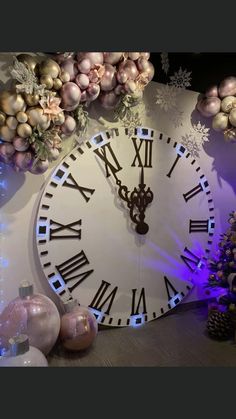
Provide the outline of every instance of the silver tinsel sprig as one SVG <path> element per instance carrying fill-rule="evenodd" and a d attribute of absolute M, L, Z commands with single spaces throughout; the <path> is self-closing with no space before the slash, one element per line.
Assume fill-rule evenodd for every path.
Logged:
<path fill-rule="evenodd" d="M 9 67 L 9 70 L 12 77 L 20 83 L 16 85 L 16 89 L 17 93 L 22 93 L 31 94 L 35 93 L 41 96 L 45 93 L 45 87 L 47 87 L 43 84 L 38 84 L 38 80 L 33 71 L 25 64 L 19 61 L 14 56 L 13 61 L 13 65 Z"/>
<path fill-rule="evenodd" d="M 140 102 L 141 98 L 140 96 L 125 94 L 121 99 L 114 112 L 114 116 L 115 120 L 123 120 L 124 118 L 128 118 L 132 116 L 132 112 L 133 113 L 131 108 L 135 106 Z"/>
<path fill-rule="evenodd" d="M 89 113 L 86 111 L 85 110 L 83 105 L 79 105 L 75 110 L 73 113 L 73 116 L 76 121 L 76 133 L 79 137 L 85 133 L 87 129 L 89 120 Z"/>
<path fill-rule="evenodd" d="M 36 127 L 29 138 L 29 142 L 34 145 L 34 147 L 36 155 L 36 159 L 39 160 L 45 160 L 49 158 L 50 156 L 50 150 L 51 148 L 55 148 L 60 149 L 62 141 L 59 135 L 58 134 L 58 129 L 54 127 L 50 129 L 45 131 L 41 131 L 39 127 Z"/>

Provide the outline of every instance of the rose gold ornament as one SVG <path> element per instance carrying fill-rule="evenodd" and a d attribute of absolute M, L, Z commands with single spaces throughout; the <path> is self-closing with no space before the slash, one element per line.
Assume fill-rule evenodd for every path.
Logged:
<path fill-rule="evenodd" d="M 90 72 L 91 68 L 91 63 L 89 59 L 86 58 L 84 59 L 77 64 L 78 69 L 81 73 L 86 74 L 88 74 Z"/>
<path fill-rule="evenodd" d="M 149 60 L 150 56 L 150 53 L 148 52 L 142 52 L 140 53 L 141 57 L 146 58 L 144 59 Z"/>
<path fill-rule="evenodd" d="M 101 52 L 84 52 L 82 53 L 78 53 L 77 55 L 77 59 L 79 62 L 84 59 L 88 59 L 90 62 L 92 67 L 97 64 L 101 64 L 102 65 L 104 61 L 103 53 Z"/>
<path fill-rule="evenodd" d="M 27 104 L 27 105 L 31 107 L 34 106 L 38 105 L 40 98 L 38 94 L 26 94 L 25 92 L 24 97 L 25 101 Z"/>
<path fill-rule="evenodd" d="M 227 77 L 220 83 L 218 91 L 221 98 L 223 98 L 227 96 L 234 96 L 236 93 L 236 77 Z"/>
<path fill-rule="evenodd" d="M 16 151 L 14 155 L 14 160 L 15 168 L 14 166 L 15 171 L 20 172 L 25 172 L 30 169 L 31 165 L 32 167 L 33 158 L 32 153 L 29 151 L 21 152 Z"/>
<path fill-rule="evenodd" d="M 15 136 L 16 132 L 15 130 L 12 130 L 6 125 L 2 126 L 0 126 L 0 138 L 5 141 L 10 142 L 12 141 Z"/>
<path fill-rule="evenodd" d="M 129 52 L 128 55 L 128 57 L 132 60 L 136 61 L 140 56 L 140 53 L 138 52 Z"/>
<path fill-rule="evenodd" d="M 125 72 L 127 71 L 121 70 L 118 72 L 117 72 L 116 76 L 119 83 L 124 84 L 128 79 L 128 74 Z"/>
<path fill-rule="evenodd" d="M 135 84 L 134 80 L 128 80 L 125 84 L 124 86 L 126 91 L 126 92 L 131 94 L 134 93 L 137 87 L 136 82 Z"/>
<path fill-rule="evenodd" d="M 122 52 L 105 52 L 104 55 L 104 62 L 112 65 L 116 64 L 121 60 L 122 56 Z"/>
<path fill-rule="evenodd" d="M 114 92 L 115 91 L 110 91 L 112 92 L 102 93 L 99 97 L 99 101 L 100 99 L 101 106 L 108 110 L 111 110 L 115 108 L 118 103 L 120 99 L 119 98 Z"/>
<path fill-rule="evenodd" d="M 206 117 L 210 117 L 216 115 L 220 110 L 221 104 L 221 100 L 217 97 L 207 97 L 200 99 L 197 104 L 197 108 L 202 115 Z"/>
<path fill-rule="evenodd" d="M 8 115 L 13 116 L 20 111 L 24 111 L 26 107 L 23 97 L 21 95 L 14 92 L 6 91 L 2 91 L 0 94 L 0 107 L 3 112 Z"/>
<path fill-rule="evenodd" d="M 40 75 L 43 76 L 43 75 L 48 76 L 48 75 L 52 77 L 53 79 L 57 78 L 60 72 L 60 67 L 57 62 L 49 58 L 42 62 L 41 63 L 39 69 Z"/>
<path fill-rule="evenodd" d="M 116 68 L 110 64 L 105 64 L 105 71 L 101 79 L 100 86 L 102 91 L 111 91 L 116 85 L 117 84 L 116 79 Z"/>
<path fill-rule="evenodd" d="M 53 78 L 49 75 L 42 75 L 40 78 L 40 83 L 45 85 L 47 89 L 51 89 L 53 86 Z"/>
<path fill-rule="evenodd" d="M 17 127 L 17 133 L 20 137 L 25 138 L 29 137 L 32 133 L 32 129 L 30 125 L 27 123 L 22 123 L 22 124 L 20 123 Z"/>
<path fill-rule="evenodd" d="M 50 151 L 49 158 L 51 162 L 51 160 L 53 161 L 58 159 L 60 152 L 57 148 L 51 148 Z"/>
<path fill-rule="evenodd" d="M 133 80 L 137 77 L 139 73 L 136 65 L 133 61 L 128 59 L 129 60 L 124 61 L 119 64 L 119 73 L 121 70 L 125 71 L 128 76 L 128 78 Z"/>
<path fill-rule="evenodd" d="M 68 58 L 70 59 L 66 59 L 62 64 L 61 62 L 61 70 L 64 71 L 69 74 L 70 78 L 69 81 L 73 81 L 78 73 L 77 62 L 72 58 Z"/>
<path fill-rule="evenodd" d="M 67 349 L 73 351 L 77 351 L 84 350 L 90 347 L 94 341 L 97 335 L 98 328 L 96 319 L 94 315 L 87 308 L 79 306 L 77 300 L 69 300 L 64 306 L 66 312 L 61 318 L 60 336 L 63 346 Z"/>
<path fill-rule="evenodd" d="M 81 90 L 87 89 L 87 88 L 89 85 L 90 81 L 87 75 L 82 73 L 77 75 L 75 80 L 76 84 L 80 87 Z"/>
<path fill-rule="evenodd" d="M 28 335 L 30 344 L 46 354 L 50 351 L 55 343 L 59 333 L 60 327 L 60 317 L 57 309 L 54 303 L 47 297 L 41 294 L 34 293 L 32 284 L 31 284 L 26 281 L 19 286 L 19 296 L 8 304 L 8 305 L 3 311 L 0 317 L 0 321 L 3 326 L 3 331 L 5 336 L 13 336 L 22 333 Z"/>
<path fill-rule="evenodd" d="M 206 90 L 205 95 L 207 97 L 218 97 L 218 89 L 217 85 L 212 85 L 214 86 L 211 86 Z"/>
<path fill-rule="evenodd" d="M 75 119 L 71 116 L 70 115 L 66 115 L 65 120 L 65 122 L 61 125 L 61 129 L 62 133 L 66 135 L 66 136 L 71 135 L 74 131 L 76 127 L 76 123 Z"/>
<path fill-rule="evenodd" d="M 71 82 L 66 82 L 62 87 L 60 91 L 60 95 L 62 99 L 62 108 L 68 111 L 72 110 L 73 107 L 77 107 L 77 105 L 79 105 L 81 94 L 80 88 L 75 83 Z"/>

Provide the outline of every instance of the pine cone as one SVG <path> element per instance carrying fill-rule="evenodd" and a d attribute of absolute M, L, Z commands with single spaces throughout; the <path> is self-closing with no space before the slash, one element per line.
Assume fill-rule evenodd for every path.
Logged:
<path fill-rule="evenodd" d="M 219 340 L 225 340 L 230 338 L 233 334 L 233 325 L 231 317 L 228 313 L 217 311 L 213 311 L 210 315 L 207 322 L 207 329 L 210 336 Z"/>

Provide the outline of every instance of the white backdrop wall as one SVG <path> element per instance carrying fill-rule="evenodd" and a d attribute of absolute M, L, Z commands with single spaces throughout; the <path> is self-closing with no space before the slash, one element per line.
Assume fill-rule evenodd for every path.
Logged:
<path fill-rule="evenodd" d="M 16 173 L 7 166 L 1 165 L 0 174 L 1 189 L 0 198 L 0 312 L 12 298 L 17 295 L 19 283 L 24 279 L 32 281 L 36 291 L 45 293 L 49 296 L 59 305 L 56 297 L 47 283 L 39 264 L 34 238 L 34 225 L 39 197 L 45 181 L 49 176 L 57 162 L 43 175 L 33 175 L 29 173 Z M 199 163 L 209 182 L 215 205 L 216 228 L 213 240 L 212 252 L 216 251 L 219 235 L 227 226 L 228 213 L 236 207 L 235 199 L 236 187 L 236 144 L 230 144 L 225 142 L 222 135 L 210 130 L 209 142 L 205 142 L 199 153 Z M 181 143 L 181 138 L 192 131 L 192 125 L 199 121 L 210 128 L 210 121 L 202 118 L 195 110 L 198 93 L 188 90 L 183 91 L 179 97 L 178 107 L 183 113 L 183 124 L 176 129 L 171 119 L 172 111 L 166 112 L 156 105 L 156 89 L 164 86 L 152 81 L 146 88 L 144 98 L 146 109 L 143 114 L 142 125 L 158 129 Z M 92 112 L 92 120 L 86 138 L 113 125 L 108 120 L 111 115 L 105 111 L 101 113 L 101 109 L 93 107 Z M 207 269 L 204 274 L 184 302 L 201 299 L 207 297 L 203 284 L 207 276 Z M 7 70 L 12 58 L 10 54 L 0 54 L 0 79 L 4 84 L 7 80 Z M 65 148 L 61 158 L 72 148 L 74 138 L 65 141 Z"/>

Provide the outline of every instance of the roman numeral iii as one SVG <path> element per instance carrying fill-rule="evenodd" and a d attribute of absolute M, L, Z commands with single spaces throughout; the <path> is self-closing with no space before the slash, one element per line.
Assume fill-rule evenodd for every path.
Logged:
<path fill-rule="evenodd" d="M 146 140 L 142 139 L 132 138 L 132 140 L 136 154 L 131 166 L 136 166 L 136 162 L 138 163 L 138 167 L 147 167 L 151 168 L 152 166 L 152 146 L 153 140 Z M 139 141 L 139 144 L 136 142 Z"/>
<path fill-rule="evenodd" d="M 78 190 L 85 200 L 87 203 L 90 199 L 92 194 L 95 192 L 95 189 L 91 189 L 86 187 L 80 186 L 75 180 L 71 174 L 69 174 L 67 178 L 64 182 L 62 186 L 72 188 Z M 90 196 L 88 196 L 89 194 Z"/>
<path fill-rule="evenodd" d="M 111 285 L 111 284 L 103 280 L 92 301 L 89 305 L 90 307 L 95 309 L 99 311 L 101 311 L 105 305 L 106 304 L 107 304 L 106 311 L 103 313 L 109 315 L 113 302 L 117 292 L 118 287 L 117 286 L 113 288 L 113 290 L 109 293 L 108 289 Z"/>
<path fill-rule="evenodd" d="M 83 282 L 86 278 L 92 274 L 94 270 L 93 269 L 85 271 L 81 271 L 81 270 L 85 265 L 89 265 L 89 262 L 83 250 L 77 254 L 59 265 L 56 266 L 56 268 L 60 274 L 66 284 L 71 281 L 72 285 L 68 288 L 70 292 L 71 292 Z"/>
<path fill-rule="evenodd" d="M 76 238 L 80 240 L 81 238 L 81 229 L 80 227 L 82 222 L 80 218 L 80 220 L 64 225 L 58 222 L 51 220 L 50 219 L 50 223 L 49 240 L 60 239 L 72 239 Z"/>
<path fill-rule="evenodd" d="M 122 170 L 122 168 L 119 163 L 112 148 L 110 143 L 108 143 L 96 149 L 95 148 L 94 152 L 105 164 L 106 173 L 106 177 L 108 177 L 111 175 L 110 170 L 114 176 L 118 171 Z"/>

